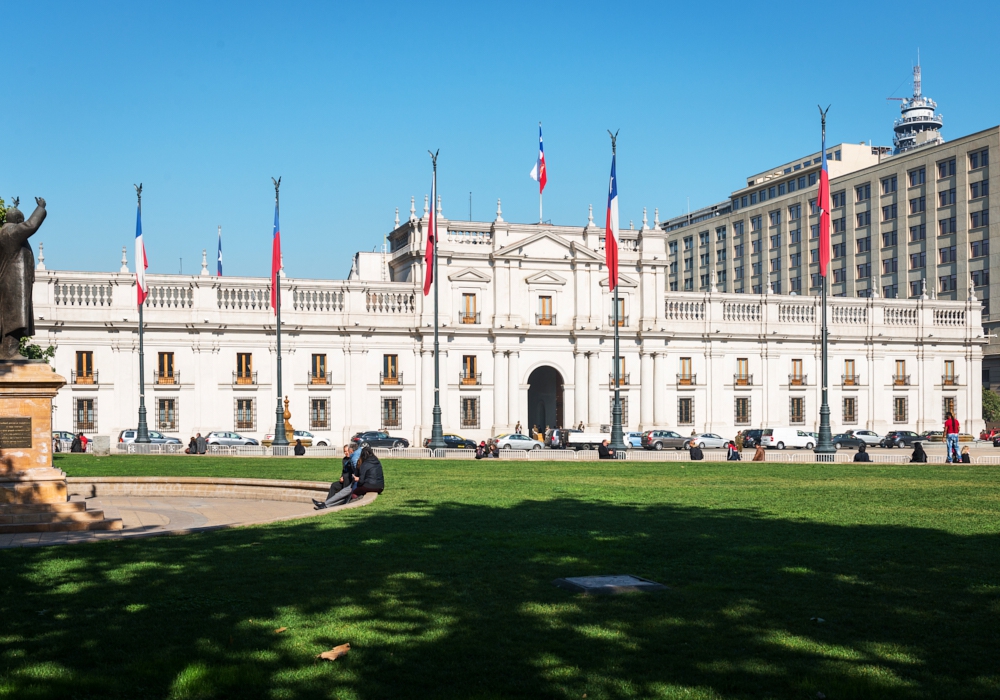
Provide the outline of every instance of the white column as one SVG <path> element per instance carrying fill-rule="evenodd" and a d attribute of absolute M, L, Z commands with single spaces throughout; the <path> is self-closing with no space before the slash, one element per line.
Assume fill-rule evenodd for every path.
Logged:
<path fill-rule="evenodd" d="M 452 412 L 457 407 L 450 406 L 448 397 L 449 395 L 448 389 L 449 383 L 453 380 L 448 367 L 448 351 L 445 349 L 441 349 L 439 355 L 439 399 L 442 416 L 442 429 L 446 432 L 450 432 L 451 418 Z"/>
<path fill-rule="evenodd" d="M 575 365 L 574 369 L 575 399 L 575 414 L 573 420 L 568 424 L 574 427 L 581 422 L 588 424 L 588 387 L 589 385 L 587 367 L 587 357 L 585 353 L 579 351 L 574 353 Z"/>
<path fill-rule="evenodd" d="M 530 429 L 525 416 L 520 416 L 520 388 L 518 360 L 519 355 L 518 351 L 510 351 L 508 357 L 508 422 L 512 427 L 518 422 L 522 422 L 522 432 Z"/>
<path fill-rule="evenodd" d="M 421 360 L 421 420 L 422 437 L 429 437 L 433 419 L 432 415 L 434 395 L 433 384 L 433 352 L 427 348 L 420 350 Z"/>
<path fill-rule="evenodd" d="M 643 351 L 640 355 L 640 413 L 639 430 L 645 430 L 652 427 L 654 420 L 654 396 L 655 388 L 653 355 Z"/>
<path fill-rule="evenodd" d="M 600 352 L 594 351 L 589 354 L 589 379 L 588 388 L 589 392 L 588 423 L 588 427 L 595 430 L 602 422 L 608 402 L 606 400 L 602 406 L 600 386 L 602 382 L 600 363 Z"/>
<path fill-rule="evenodd" d="M 661 427 L 667 425 L 666 388 L 667 381 L 666 372 L 666 352 L 658 352 L 653 354 L 653 402 L 654 414 L 653 419 L 656 427 Z"/>
<path fill-rule="evenodd" d="M 493 434 L 509 430 L 508 411 L 508 385 L 507 358 L 502 350 L 495 349 L 493 352 L 494 370 L 493 395 L 494 403 L 494 421 Z"/>

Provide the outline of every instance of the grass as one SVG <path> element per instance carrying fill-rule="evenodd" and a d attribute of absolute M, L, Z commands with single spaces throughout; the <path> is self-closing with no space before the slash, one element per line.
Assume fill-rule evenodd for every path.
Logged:
<path fill-rule="evenodd" d="M 1000 471 L 986 467 L 863 465 L 473 462 L 396 460 L 385 463 L 389 490 L 372 506 L 315 519 L 194 535 L 0 552 L 0 698 L 613 698 L 901 698 L 983 698 L 1000 696 L 1000 519 Z M 72 475 L 200 475 L 327 479 L 339 470 L 339 460 L 64 456 L 56 464 Z M 630 572 L 671 586 L 665 593 L 586 598 L 552 587 L 557 577 Z M 315 654 L 348 641 L 352 652 L 336 662 L 316 663 Z"/>

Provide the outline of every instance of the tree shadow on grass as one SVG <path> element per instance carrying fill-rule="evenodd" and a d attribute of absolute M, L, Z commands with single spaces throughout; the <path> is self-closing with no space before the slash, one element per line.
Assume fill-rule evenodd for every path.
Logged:
<path fill-rule="evenodd" d="M 402 698 L 446 697 L 663 698 L 892 698 L 995 697 L 1000 691 L 996 660 L 1000 603 L 998 535 L 958 536 L 935 530 L 885 526 L 844 526 L 778 519 L 747 511 L 611 503 L 571 498 L 521 502 L 508 507 L 411 501 L 387 494 L 375 506 L 329 517 L 191 536 L 0 552 L 3 571 L 0 622 L 0 697 L 35 698 L 131 697 Z M 559 576 L 633 573 L 671 586 L 669 592 L 583 598 L 550 585 Z M 317 663 L 314 654 L 349 640 L 350 655 L 333 663 Z"/>

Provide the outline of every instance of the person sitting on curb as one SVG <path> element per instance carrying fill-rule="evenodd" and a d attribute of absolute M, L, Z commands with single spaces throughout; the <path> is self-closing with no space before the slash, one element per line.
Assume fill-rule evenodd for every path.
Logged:
<path fill-rule="evenodd" d="M 692 443 L 689 448 L 689 458 L 692 460 L 699 461 L 704 459 L 703 450 L 696 444 Z"/>
<path fill-rule="evenodd" d="M 369 493 L 381 494 L 385 487 L 383 469 L 382 465 L 370 446 L 363 447 L 359 460 L 358 473 L 358 482 L 351 499 L 360 498 Z"/>
<path fill-rule="evenodd" d="M 911 455 L 911 463 L 927 463 L 928 461 L 927 455 L 920 442 L 914 442 L 913 445 L 914 449 Z"/>
<path fill-rule="evenodd" d="M 475 459 L 479 460 L 484 458 L 488 456 L 488 449 L 486 445 L 485 441 L 481 441 L 475 450 Z"/>
<path fill-rule="evenodd" d="M 615 459 L 615 451 L 608 447 L 609 442 L 606 438 L 598 448 L 599 459 Z"/>
<path fill-rule="evenodd" d="M 866 451 L 866 446 L 863 442 L 858 448 L 858 452 L 854 455 L 853 462 L 872 462 L 870 455 Z"/>
<path fill-rule="evenodd" d="M 727 461 L 741 461 L 741 454 L 736 445 L 734 441 L 729 441 L 727 448 Z"/>
<path fill-rule="evenodd" d="M 197 454 L 197 444 L 195 439 L 192 435 L 190 438 L 188 446 L 185 451 L 185 454 Z"/>
<path fill-rule="evenodd" d="M 206 454 L 207 450 L 207 442 L 205 438 L 200 433 L 196 433 L 196 438 L 197 454 L 202 455 Z"/>
<path fill-rule="evenodd" d="M 758 443 L 756 446 L 754 455 L 751 461 L 758 462 L 762 462 L 766 461 L 765 451 L 762 445 Z"/>
<path fill-rule="evenodd" d="M 971 456 L 970 449 L 968 445 L 967 445 L 962 448 L 961 455 L 961 463 L 967 464 L 971 464 Z"/>
<path fill-rule="evenodd" d="M 338 481 L 332 483 L 325 501 L 312 500 L 317 509 L 321 509 L 344 503 L 349 499 L 356 481 L 356 471 L 352 463 L 354 451 L 353 447 L 349 444 L 344 446 L 344 456 L 342 460 L 342 473 Z"/>
<path fill-rule="evenodd" d="M 301 439 L 297 439 L 295 444 L 294 451 L 294 456 L 305 456 L 306 452 L 305 446 L 302 444 Z"/>

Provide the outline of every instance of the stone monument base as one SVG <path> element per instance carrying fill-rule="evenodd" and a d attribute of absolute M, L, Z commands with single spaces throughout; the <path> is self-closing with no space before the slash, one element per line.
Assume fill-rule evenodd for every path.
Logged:
<path fill-rule="evenodd" d="M 37 361 L 0 361 L 0 534 L 85 530 L 113 530 L 122 528 L 121 519 L 106 519 L 102 511 L 87 511 L 84 503 L 68 502 L 66 474 L 52 465 L 52 400 L 66 381 L 46 363 Z"/>

